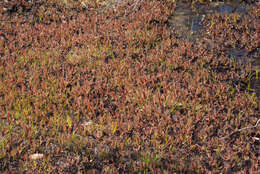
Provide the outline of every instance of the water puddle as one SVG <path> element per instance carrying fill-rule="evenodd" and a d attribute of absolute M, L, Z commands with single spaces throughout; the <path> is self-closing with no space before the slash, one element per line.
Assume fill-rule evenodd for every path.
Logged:
<path fill-rule="evenodd" d="M 177 3 L 173 16 L 171 16 L 170 22 L 172 26 L 175 30 L 177 35 L 178 35 L 182 38 L 192 41 L 200 35 L 200 33 L 203 29 L 202 23 L 206 15 L 218 13 L 223 15 L 226 14 L 237 13 L 241 15 L 246 15 L 247 8 L 245 4 L 235 1 L 231 3 L 223 2 L 214 2 L 207 4 L 198 4 L 198 3 L 193 5 L 189 3 Z"/>
<path fill-rule="evenodd" d="M 189 3 L 177 3 L 173 16 L 171 16 L 170 20 L 170 26 L 174 31 L 176 35 L 179 39 L 187 40 L 193 42 L 200 42 L 204 32 L 202 23 L 203 23 L 205 17 L 208 15 L 217 13 L 222 15 L 234 13 L 238 13 L 240 15 L 247 15 L 248 7 L 243 2 L 237 1 L 233 1 L 231 2 L 213 2 L 205 4 L 195 4 L 193 5 Z M 260 77 L 259 79 L 260 73 L 257 74 L 260 68 L 260 62 L 259 58 L 260 54 L 260 50 L 258 50 L 253 54 L 247 55 L 246 50 L 234 49 L 227 49 L 226 53 L 228 57 L 234 59 L 242 64 L 247 62 L 249 60 L 253 62 L 253 68 L 256 72 L 254 78 L 251 79 L 250 88 L 260 97 Z M 214 41 L 207 41 L 211 44 L 212 48 L 214 48 Z"/>

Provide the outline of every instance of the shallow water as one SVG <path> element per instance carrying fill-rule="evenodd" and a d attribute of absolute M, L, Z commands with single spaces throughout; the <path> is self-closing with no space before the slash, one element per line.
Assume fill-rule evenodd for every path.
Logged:
<path fill-rule="evenodd" d="M 224 15 L 224 14 L 237 13 L 240 15 L 247 15 L 247 6 L 239 1 L 234 1 L 230 2 L 217 2 L 206 4 L 197 4 L 193 5 L 186 3 L 177 3 L 173 16 L 171 16 L 170 21 L 170 25 L 174 30 L 177 37 L 181 39 L 187 40 L 193 42 L 198 42 L 203 34 L 204 30 L 202 25 L 204 18 L 208 15 L 218 13 Z M 248 61 L 252 61 L 253 69 L 257 73 L 260 69 L 260 62 L 259 58 L 260 56 L 260 52 L 259 48 L 254 54 L 247 55 L 245 50 L 236 49 L 228 49 L 226 53 L 228 57 L 234 59 L 240 63 L 245 63 Z M 257 95 L 260 99 L 260 72 L 257 79 L 257 75 L 253 78 L 251 82 L 250 87 Z M 210 41 L 209 42 L 214 48 L 214 42 Z"/>
<path fill-rule="evenodd" d="M 191 41 L 197 38 L 200 34 L 200 33 L 203 29 L 202 23 L 206 15 L 217 13 L 224 15 L 224 14 L 237 13 L 241 15 L 246 15 L 247 13 L 247 8 L 245 4 L 238 1 L 235 1 L 231 3 L 223 2 L 218 2 L 206 4 L 196 4 L 192 5 L 188 3 L 177 3 L 173 16 L 171 16 L 170 22 L 173 27 L 181 37 L 187 39 Z"/>

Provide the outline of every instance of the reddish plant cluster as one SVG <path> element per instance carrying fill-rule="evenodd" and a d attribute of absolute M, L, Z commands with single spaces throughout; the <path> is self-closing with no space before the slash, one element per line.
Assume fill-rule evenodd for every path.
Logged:
<path fill-rule="evenodd" d="M 0 2 L 0 28 L 0 172 L 5 173 L 36 173 L 40 171 L 47 173 L 146 173 L 185 173 L 256 172 L 260 170 L 259 141 L 260 136 L 259 127 L 235 133 L 222 140 L 227 135 L 238 129 L 255 124 L 259 117 L 259 99 L 247 92 L 248 76 L 251 72 L 248 64 L 242 65 L 229 59 L 223 52 L 230 45 L 241 46 L 249 52 L 258 48 L 259 10 L 252 8 L 250 22 L 247 18 L 231 16 L 211 16 L 207 20 L 212 22 L 205 26 L 208 30 L 207 40 L 201 44 L 178 40 L 169 26 L 168 20 L 176 5 L 166 0 L 135 1 L 131 0 L 122 2 L 111 8 L 105 8 L 99 4 L 75 1 L 59 1 L 39 0 L 34 2 L 18 1 Z M 36 153 L 42 154 L 40 159 L 34 160 L 29 156 Z M 214 48 L 208 47 L 208 40 L 214 40 Z"/>

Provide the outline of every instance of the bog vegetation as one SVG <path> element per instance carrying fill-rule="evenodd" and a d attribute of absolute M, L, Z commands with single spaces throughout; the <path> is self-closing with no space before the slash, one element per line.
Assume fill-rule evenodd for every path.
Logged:
<path fill-rule="evenodd" d="M 33 1 L 17 0 L 0 1 L 0 173 L 207 173 L 211 172 L 216 173 L 241 172 L 258 173 L 260 169 L 260 127 L 257 123 L 259 119 L 259 100 L 251 89 L 250 82 L 252 78 L 258 78 L 258 71 L 252 70 L 250 62 L 241 64 L 223 54 L 226 48 L 244 48 L 248 54 L 259 49 L 259 2 L 246 2 L 250 9 L 246 18 L 237 14 L 221 15 L 213 14 L 206 17 L 204 26 L 207 31 L 202 37 L 215 42 L 214 50 L 207 41 L 200 44 L 192 43 L 178 38 L 169 23 L 169 19 L 175 8 L 177 2 L 164 0 L 91 1 L 53 0 L 37 0 Z"/>

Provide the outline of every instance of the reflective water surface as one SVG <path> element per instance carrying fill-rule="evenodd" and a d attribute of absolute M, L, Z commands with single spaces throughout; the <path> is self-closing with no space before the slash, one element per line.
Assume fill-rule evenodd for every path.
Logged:
<path fill-rule="evenodd" d="M 214 2 L 207 4 L 196 4 L 192 5 L 187 3 L 177 3 L 173 16 L 171 16 L 170 23 L 171 26 L 174 30 L 177 37 L 181 39 L 188 40 L 193 42 L 196 41 L 197 43 L 204 31 L 202 23 L 206 15 L 218 13 L 224 15 L 224 14 L 237 13 L 240 15 L 247 15 L 247 7 L 244 3 L 237 1 L 230 2 Z M 253 53 L 248 55 L 245 50 L 235 49 L 230 48 L 226 51 L 227 56 L 234 59 L 240 63 L 245 63 L 248 61 L 252 61 L 253 65 L 253 69 L 255 72 L 254 76 L 251 81 L 250 87 L 257 95 L 260 99 L 260 80 L 258 72 L 260 69 L 260 50 L 258 49 Z M 209 44 L 214 48 L 214 41 L 208 40 Z"/>

